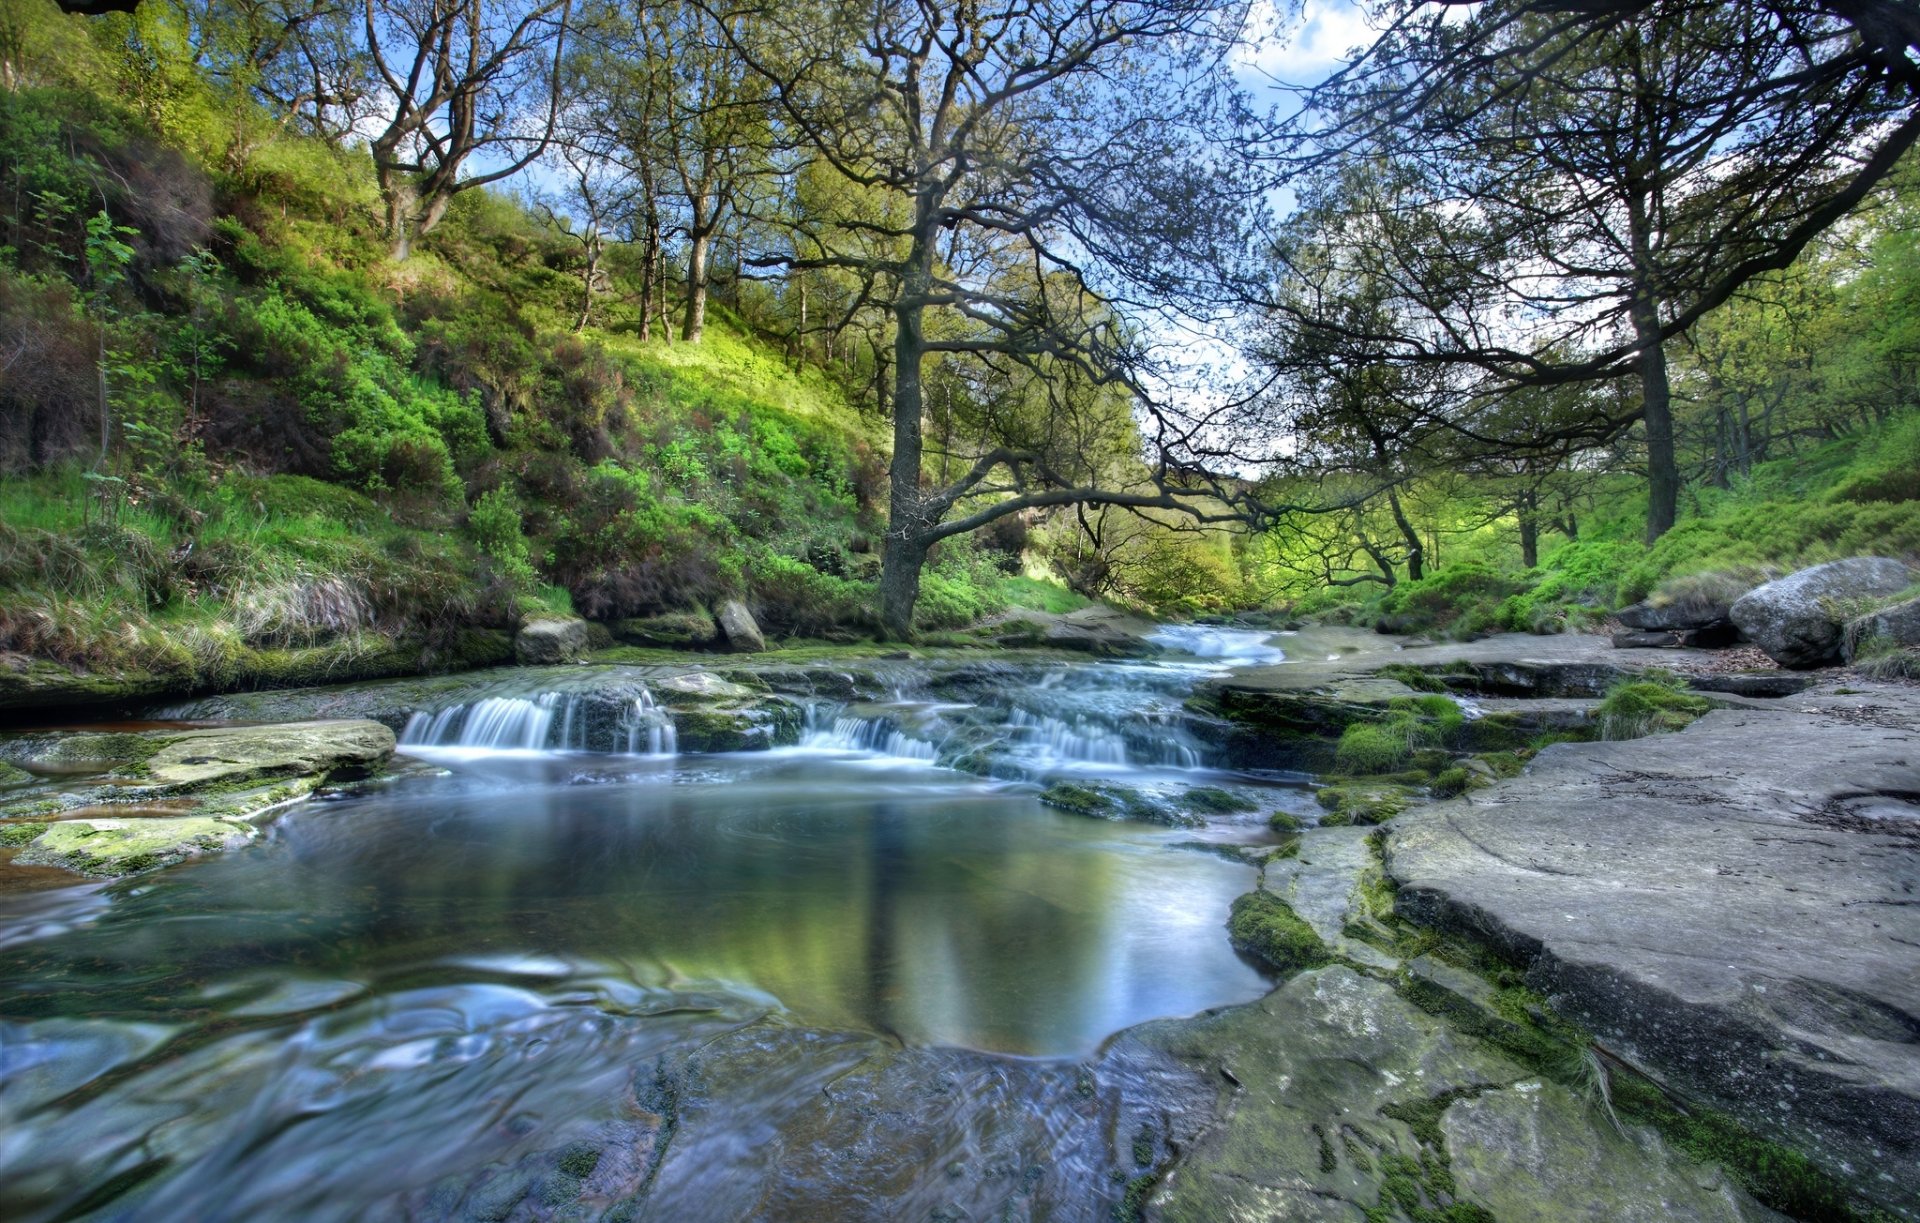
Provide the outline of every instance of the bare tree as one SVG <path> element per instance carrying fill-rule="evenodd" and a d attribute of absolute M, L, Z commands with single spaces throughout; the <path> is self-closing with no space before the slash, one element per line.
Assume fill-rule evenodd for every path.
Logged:
<path fill-rule="evenodd" d="M 1640 399 L 1617 425 L 1643 424 L 1648 455 L 1650 540 L 1673 525 L 1679 491 L 1665 346 L 1756 276 L 1786 266 L 1819 234 L 1865 199 L 1920 136 L 1920 57 L 1906 6 L 1847 0 L 1497 0 L 1469 11 L 1453 4 L 1395 0 L 1382 9 L 1387 33 L 1354 65 L 1306 93 L 1294 167 L 1318 176 L 1324 216 L 1335 214 L 1339 179 L 1358 158 L 1387 165 L 1392 186 L 1360 227 L 1348 226 L 1347 257 L 1393 291 L 1393 326 L 1345 336 L 1342 361 L 1439 364 L 1478 373 L 1490 394 L 1502 386 L 1634 378 Z"/>
<path fill-rule="evenodd" d="M 548 149 L 561 108 L 563 74 L 557 70 L 564 55 L 572 0 L 363 0 L 363 46 L 381 96 L 380 128 L 369 141 L 394 259 L 406 259 L 416 238 L 435 228 L 458 193 L 502 180 L 524 171 Z M 475 160 L 488 167 L 477 174 L 468 169 Z"/>
<path fill-rule="evenodd" d="M 1164 413 L 1151 415 L 1152 449 L 1136 487 L 1109 486 L 1082 447 L 1117 387 L 1136 397 L 1148 387 L 1138 335 L 1122 318 L 1133 290 L 1169 303 L 1219 283 L 1223 258 L 1236 252 L 1249 186 L 1235 177 L 1228 139 L 1245 113 L 1224 58 L 1244 24 L 1244 7 L 1207 0 L 1045 0 L 1004 7 L 927 0 L 831 1 L 746 7 L 699 0 L 745 62 L 769 84 L 792 143 L 851 187 L 838 207 L 800 220 L 787 247 L 749 259 L 760 266 L 848 271 L 889 319 L 884 404 L 893 421 L 889 523 L 884 540 L 880 619 L 889 636 L 909 635 L 923 565 L 933 544 L 1030 508 L 1087 503 L 1174 510 L 1202 518 L 1235 518 L 1246 491 L 1210 474 L 1191 448 L 1199 433 Z M 927 485 L 925 427 L 933 361 L 984 387 L 979 402 L 995 424 L 938 485 Z"/>

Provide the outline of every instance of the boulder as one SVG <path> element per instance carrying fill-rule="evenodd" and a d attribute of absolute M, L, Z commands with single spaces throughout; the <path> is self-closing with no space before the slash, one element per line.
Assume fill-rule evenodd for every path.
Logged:
<path fill-rule="evenodd" d="M 1858 557 L 1804 569 L 1753 590 L 1734 603 L 1730 618 L 1750 640 L 1781 665 L 1803 670 L 1841 661 L 1844 625 L 1855 601 L 1889 596 L 1903 591 L 1913 579 L 1901 561 L 1879 557 Z"/>
<path fill-rule="evenodd" d="M 737 653 L 755 653 L 767 650 L 767 644 L 756 621 L 744 603 L 737 599 L 724 601 L 717 610 L 716 618 L 728 649 Z"/>
<path fill-rule="evenodd" d="M 1704 628 L 1730 621 L 1730 604 L 1716 600 L 1699 597 L 1689 597 L 1666 602 L 1646 601 L 1616 611 L 1615 616 L 1626 628 L 1644 631 L 1673 631 Z"/>
<path fill-rule="evenodd" d="M 1849 663 L 1865 650 L 1890 646 L 1902 648 L 1920 646 L 1920 597 L 1860 616 L 1848 622 L 1843 635 L 1843 649 Z"/>
<path fill-rule="evenodd" d="M 544 665 L 575 661 L 589 647 L 589 630 L 587 622 L 578 618 L 553 618 L 530 621 L 520 629 L 514 640 L 515 660 L 522 665 Z"/>
<path fill-rule="evenodd" d="M 720 644 L 720 631 L 711 616 L 702 611 L 687 611 L 618 620 L 608 626 L 614 638 L 623 643 L 644 648 L 680 650 L 704 650 Z"/>

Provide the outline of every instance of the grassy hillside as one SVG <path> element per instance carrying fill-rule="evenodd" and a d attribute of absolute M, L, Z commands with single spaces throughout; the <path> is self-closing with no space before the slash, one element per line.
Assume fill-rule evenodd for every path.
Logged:
<path fill-rule="evenodd" d="M 500 655 L 499 636 L 529 613 L 572 610 L 608 621 L 743 596 L 775 634 L 850 635 L 866 628 L 885 471 L 875 421 L 861 414 L 840 375 L 792 360 L 718 301 L 701 344 L 639 339 L 634 305 L 611 293 L 596 304 L 595 326 L 574 333 L 580 287 L 571 242 L 511 198 L 470 191 L 406 263 L 388 259 L 364 158 L 285 133 L 192 75 L 168 82 L 164 106 L 132 87 L 113 21 L 81 23 L 43 14 L 39 35 L 63 53 L 40 61 L 40 83 L 0 95 L 0 337 L 0 652 L 92 668 L 156 673 L 183 687 L 455 665 Z M 955 546 L 935 563 L 921 613 L 930 628 L 963 622 L 998 604 L 1011 559 Z M 299 651 L 299 666 L 265 656 Z"/>
<path fill-rule="evenodd" d="M 1633 476 L 1609 477 L 1592 491 L 1575 526 L 1576 536 L 1547 531 L 1536 568 L 1522 566 L 1513 519 L 1486 515 L 1483 506 L 1457 494 L 1429 509 L 1430 514 L 1471 525 L 1446 534 L 1441 566 L 1419 582 L 1401 581 L 1390 589 L 1321 587 L 1283 601 L 1294 613 L 1360 622 L 1385 621 L 1405 630 L 1463 636 L 1494 630 L 1554 632 L 1594 627 L 1611 611 L 1646 598 L 1695 589 L 1741 590 L 1802 566 L 1861 554 L 1920 559 L 1920 413 L 1907 412 L 1867 429 L 1758 465 L 1725 487 L 1693 487 L 1683 519 L 1653 546 L 1644 544 L 1645 486 Z"/>

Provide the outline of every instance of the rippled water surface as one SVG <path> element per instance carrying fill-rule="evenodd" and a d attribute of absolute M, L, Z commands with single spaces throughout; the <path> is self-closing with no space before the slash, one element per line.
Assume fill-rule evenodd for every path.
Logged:
<path fill-rule="evenodd" d="M 1041 805 L 1030 781 L 990 780 L 932 766 L 933 742 L 824 720 L 802 748 L 714 757 L 416 748 L 436 766 L 371 794 L 296 809 L 256 847 L 117 884 L 0 895 L 0 1214 L 30 1218 L 650 1218 L 889 1217 L 919 1201 L 1102 1201 L 1115 1118 L 1098 1113 L 1084 1067 L 1111 1034 L 1143 1021 L 1256 998 L 1267 986 L 1223 938 L 1228 905 L 1254 881 L 1250 867 L 1191 846 L 1194 833 L 1068 816 Z M 1113 668 L 1010 719 L 1012 756 L 1076 770 L 1134 769 L 1114 732 L 1070 720 L 1076 687 L 1125 707 L 1127 669 Z M 870 1166 L 838 1177 L 769 1171 L 810 1144 Z M 1032 1183 L 970 1190 L 951 1168 L 992 1168 Z M 881 1125 L 900 1096 L 927 1121 Z M 996 1143 L 1052 1153 L 993 1162 Z M 714 1177 L 740 1185 L 738 1202 L 714 1188 Z"/>

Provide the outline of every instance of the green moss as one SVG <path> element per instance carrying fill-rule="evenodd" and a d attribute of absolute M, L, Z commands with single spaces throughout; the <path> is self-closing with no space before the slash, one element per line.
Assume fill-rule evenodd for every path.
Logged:
<path fill-rule="evenodd" d="M 1392 663 L 1378 668 L 1374 674 L 1392 679 L 1423 693 L 1443 694 L 1449 691 L 1448 685 L 1438 676 L 1430 672 L 1408 664 Z"/>
<path fill-rule="evenodd" d="M 1383 780 L 1342 782 L 1322 787 L 1315 793 L 1316 801 L 1331 813 L 1320 820 L 1322 826 L 1381 824 L 1401 814 L 1417 797 L 1416 792 L 1407 786 Z"/>
<path fill-rule="evenodd" d="M 1359 723 L 1348 727 L 1342 734 L 1335 752 L 1335 760 L 1341 770 L 1357 774 L 1385 773 L 1398 769 L 1406 763 L 1410 753 L 1406 738 L 1395 727 L 1374 723 Z"/>
<path fill-rule="evenodd" d="M 1262 890 L 1243 895 L 1234 902 L 1228 924 L 1231 941 L 1235 947 L 1267 964 L 1280 973 L 1289 973 L 1330 963 L 1330 953 L 1310 925 L 1296 914 L 1284 900 L 1269 892 Z"/>
<path fill-rule="evenodd" d="M 0 761 L 0 788 L 29 784 L 35 780 L 33 775 L 4 761 Z"/>
<path fill-rule="evenodd" d="M 1247 798 L 1216 787 L 1193 787 L 1184 792 L 1183 802 L 1193 810 L 1213 814 L 1228 814 L 1256 810 L 1256 804 Z"/>
<path fill-rule="evenodd" d="M 1292 833 L 1300 831 L 1303 826 L 1303 822 L 1298 816 L 1284 810 L 1277 810 L 1269 815 L 1267 822 L 1269 827 L 1275 832 L 1284 833 Z"/>
<path fill-rule="evenodd" d="M 1470 784 L 1470 775 L 1466 769 L 1461 767 L 1452 767 L 1438 774 L 1430 786 L 1431 793 L 1436 797 L 1443 798 L 1455 797 L 1466 792 Z"/>
<path fill-rule="evenodd" d="M 28 822 L 0 824 L 0 846 L 15 847 L 27 844 L 36 838 L 50 826 L 47 822 Z"/>

